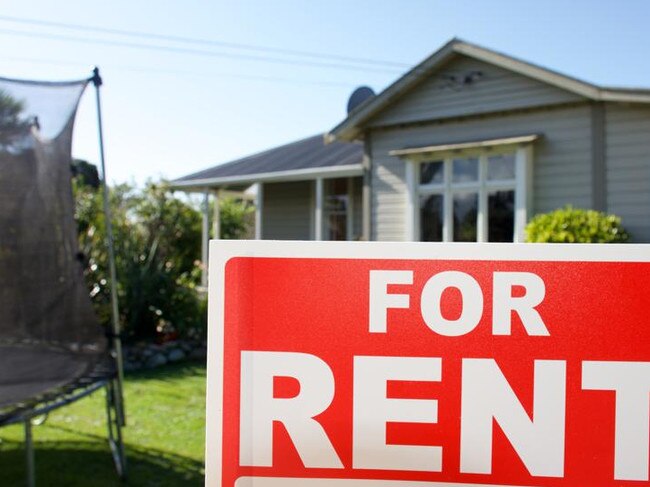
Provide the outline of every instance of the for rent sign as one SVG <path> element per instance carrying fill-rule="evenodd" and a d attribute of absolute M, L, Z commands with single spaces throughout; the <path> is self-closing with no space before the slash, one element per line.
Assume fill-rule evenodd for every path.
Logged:
<path fill-rule="evenodd" d="M 479 245 L 352 243 L 211 242 L 207 427 L 207 482 L 208 486 L 276 487 L 537 486 L 590 486 L 649 485 L 650 358 L 650 247 L 639 245 L 611 246 Z"/>

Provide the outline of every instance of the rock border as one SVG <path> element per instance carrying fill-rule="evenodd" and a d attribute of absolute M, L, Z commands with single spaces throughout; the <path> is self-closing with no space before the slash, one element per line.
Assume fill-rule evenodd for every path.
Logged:
<path fill-rule="evenodd" d="M 176 340 L 160 344 L 144 342 L 139 342 L 132 344 L 128 344 L 124 346 L 124 371 L 129 372 L 160 367 L 169 363 L 175 363 L 187 360 L 200 360 L 205 361 L 207 354 L 207 344 L 205 340 Z"/>

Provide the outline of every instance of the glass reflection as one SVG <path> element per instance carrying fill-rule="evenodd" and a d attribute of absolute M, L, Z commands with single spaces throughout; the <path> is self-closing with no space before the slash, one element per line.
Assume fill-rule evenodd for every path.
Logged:
<path fill-rule="evenodd" d="M 457 183 L 461 183 L 474 182 L 478 181 L 479 168 L 478 159 L 476 158 L 453 159 L 452 176 L 452 182 Z"/>
<path fill-rule="evenodd" d="M 453 196 L 453 215 L 454 219 L 453 234 L 453 240 L 457 242 L 475 242 L 477 238 L 478 193 L 473 192 L 468 192 L 464 193 L 455 193 Z"/>
<path fill-rule="evenodd" d="M 514 190 L 507 191 L 496 191 L 488 193 L 488 242 L 513 242 L 514 236 Z"/>
<path fill-rule="evenodd" d="M 515 156 L 512 154 L 503 154 L 488 156 L 487 175 L 487 180 L 511 180 L 515 179 Z"/>
<path fill-rule="evenodd" d="M 443 223 L 444 217 L 443 204 L 443 195 L 435 194 L 435 195 L 420 196 L 420 241 L 438 242 L 443 240 Z"/>
<path fill-rule="evenodd" d="M 347 240 L 347 217 L 348 203 L 347 180 L 342 177 L 337 179 L 328 179 L 324 181 L 325 187 L 324 209 L 326 226 L 325 233 L 327 240 Z"/>
<path fill-rule="evenodd" d="M 420 164 L 420 184 L 439 184 L 443 183 L 444 179 L 444 161 L 434 161 Z"/>

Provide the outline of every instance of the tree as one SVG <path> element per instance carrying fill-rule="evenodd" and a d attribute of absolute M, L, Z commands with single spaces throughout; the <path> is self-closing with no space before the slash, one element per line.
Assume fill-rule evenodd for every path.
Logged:
<path fill-rule="evenodd" d="M 196 209 L 174 197 L 167 183 L 148 183 L 141 191 L 126 183 L 111 187 L 111 203 L 115 246 L 118 297 L 120 302 L 120 320 L 127 336 L 142 338 L 155 336 L 157 330 L 171 325 L 180 332 L 196 327 L 204 327 L 205 318 L 202 314 L 204 307 L 196 288 L 200 280 L 199 254 L 200 248 L 201 216 Z M 76 211 L 81 249 L 88 259 L 86 277 L 90 290 L 90 294 L 100 319 L 107 325 L 110 321 L 110 294 L 108 286 L 108 257 L 105 245 L 105 223 L 102 208 L 101 193 L 94 188 L 83 184 L 75 179 Z"/>
<path fill-rule="evenodd" d="M 198 291 L 201 274 L 201 214 L 191 200 L 176 198 L 168 183 L 150 181 L 141 189 L 128 184 L 120 184 L 112 187 L 110 200 L 115 246 L 118 296 L 120 303 L 120 320 L 127 336 L 135 338 L 149 338 L 155 335 L 157 330 L 173 328 L 181 334 L 191 329 L 205 330 L 206 317 L 205 296 Z M 101 321 L 107 326 L 110 322 L 110 290 L 108 286 L 108 256 L 105 244 L 105 226 L 101 193 L 94 184 L 87 184 L 97 174 L 93 166 L 82 160 L 73 183 L 76 200 L 76 214 L 81 252 L 87 257 L 86 277 L 91 297 Z M 247 203 L 225 197 L 220 203 L 222 238 L 240 238 L 249 235 L 253 208 Z"/>
<path fill-rule="evenodd" d="M 97 167 L 87 161 L 79 159 L 73 159 L 71 166 L 72 177 L 77 180 L 79 184 L 90 186 L 91 188 L 98 189 L 100 185 L 100 180 Z"/>
<path fill-rule="evenodd" d="M 16 139 L 20 139 L 26 135 L 27 131 L 33 122 L 26 120 L 22 117 L 25 107 L 24 102 L 17 100 L 4 90 L 0 89 L 0 149 L 4 149 L 15 143 Z"/>
<path fill-rule="evenodd" d="M 250 238 L 253 225 L 252 218 L 254 215 L 254 206 L 245 201 L 240 201 L 230 197 L 219 199 L 220 229 L 220 238 L 225 239 L 233 239 Z"/>

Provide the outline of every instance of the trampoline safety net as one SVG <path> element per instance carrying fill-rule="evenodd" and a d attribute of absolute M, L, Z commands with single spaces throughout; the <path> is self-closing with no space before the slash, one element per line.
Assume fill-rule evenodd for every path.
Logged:
<path fill-rule="evenodd" d="M 70 170 L 72 134 L 78 103 L 88 81 L 64 83 L 43 83 L 0 79 L 0 420 L 9 407 L 44 400 L 85 377 L 91 376 L 108 363 L 107 338 L 93 311 L 83 276 L 83 264 L 78 252 L 78 248 Z"/>

